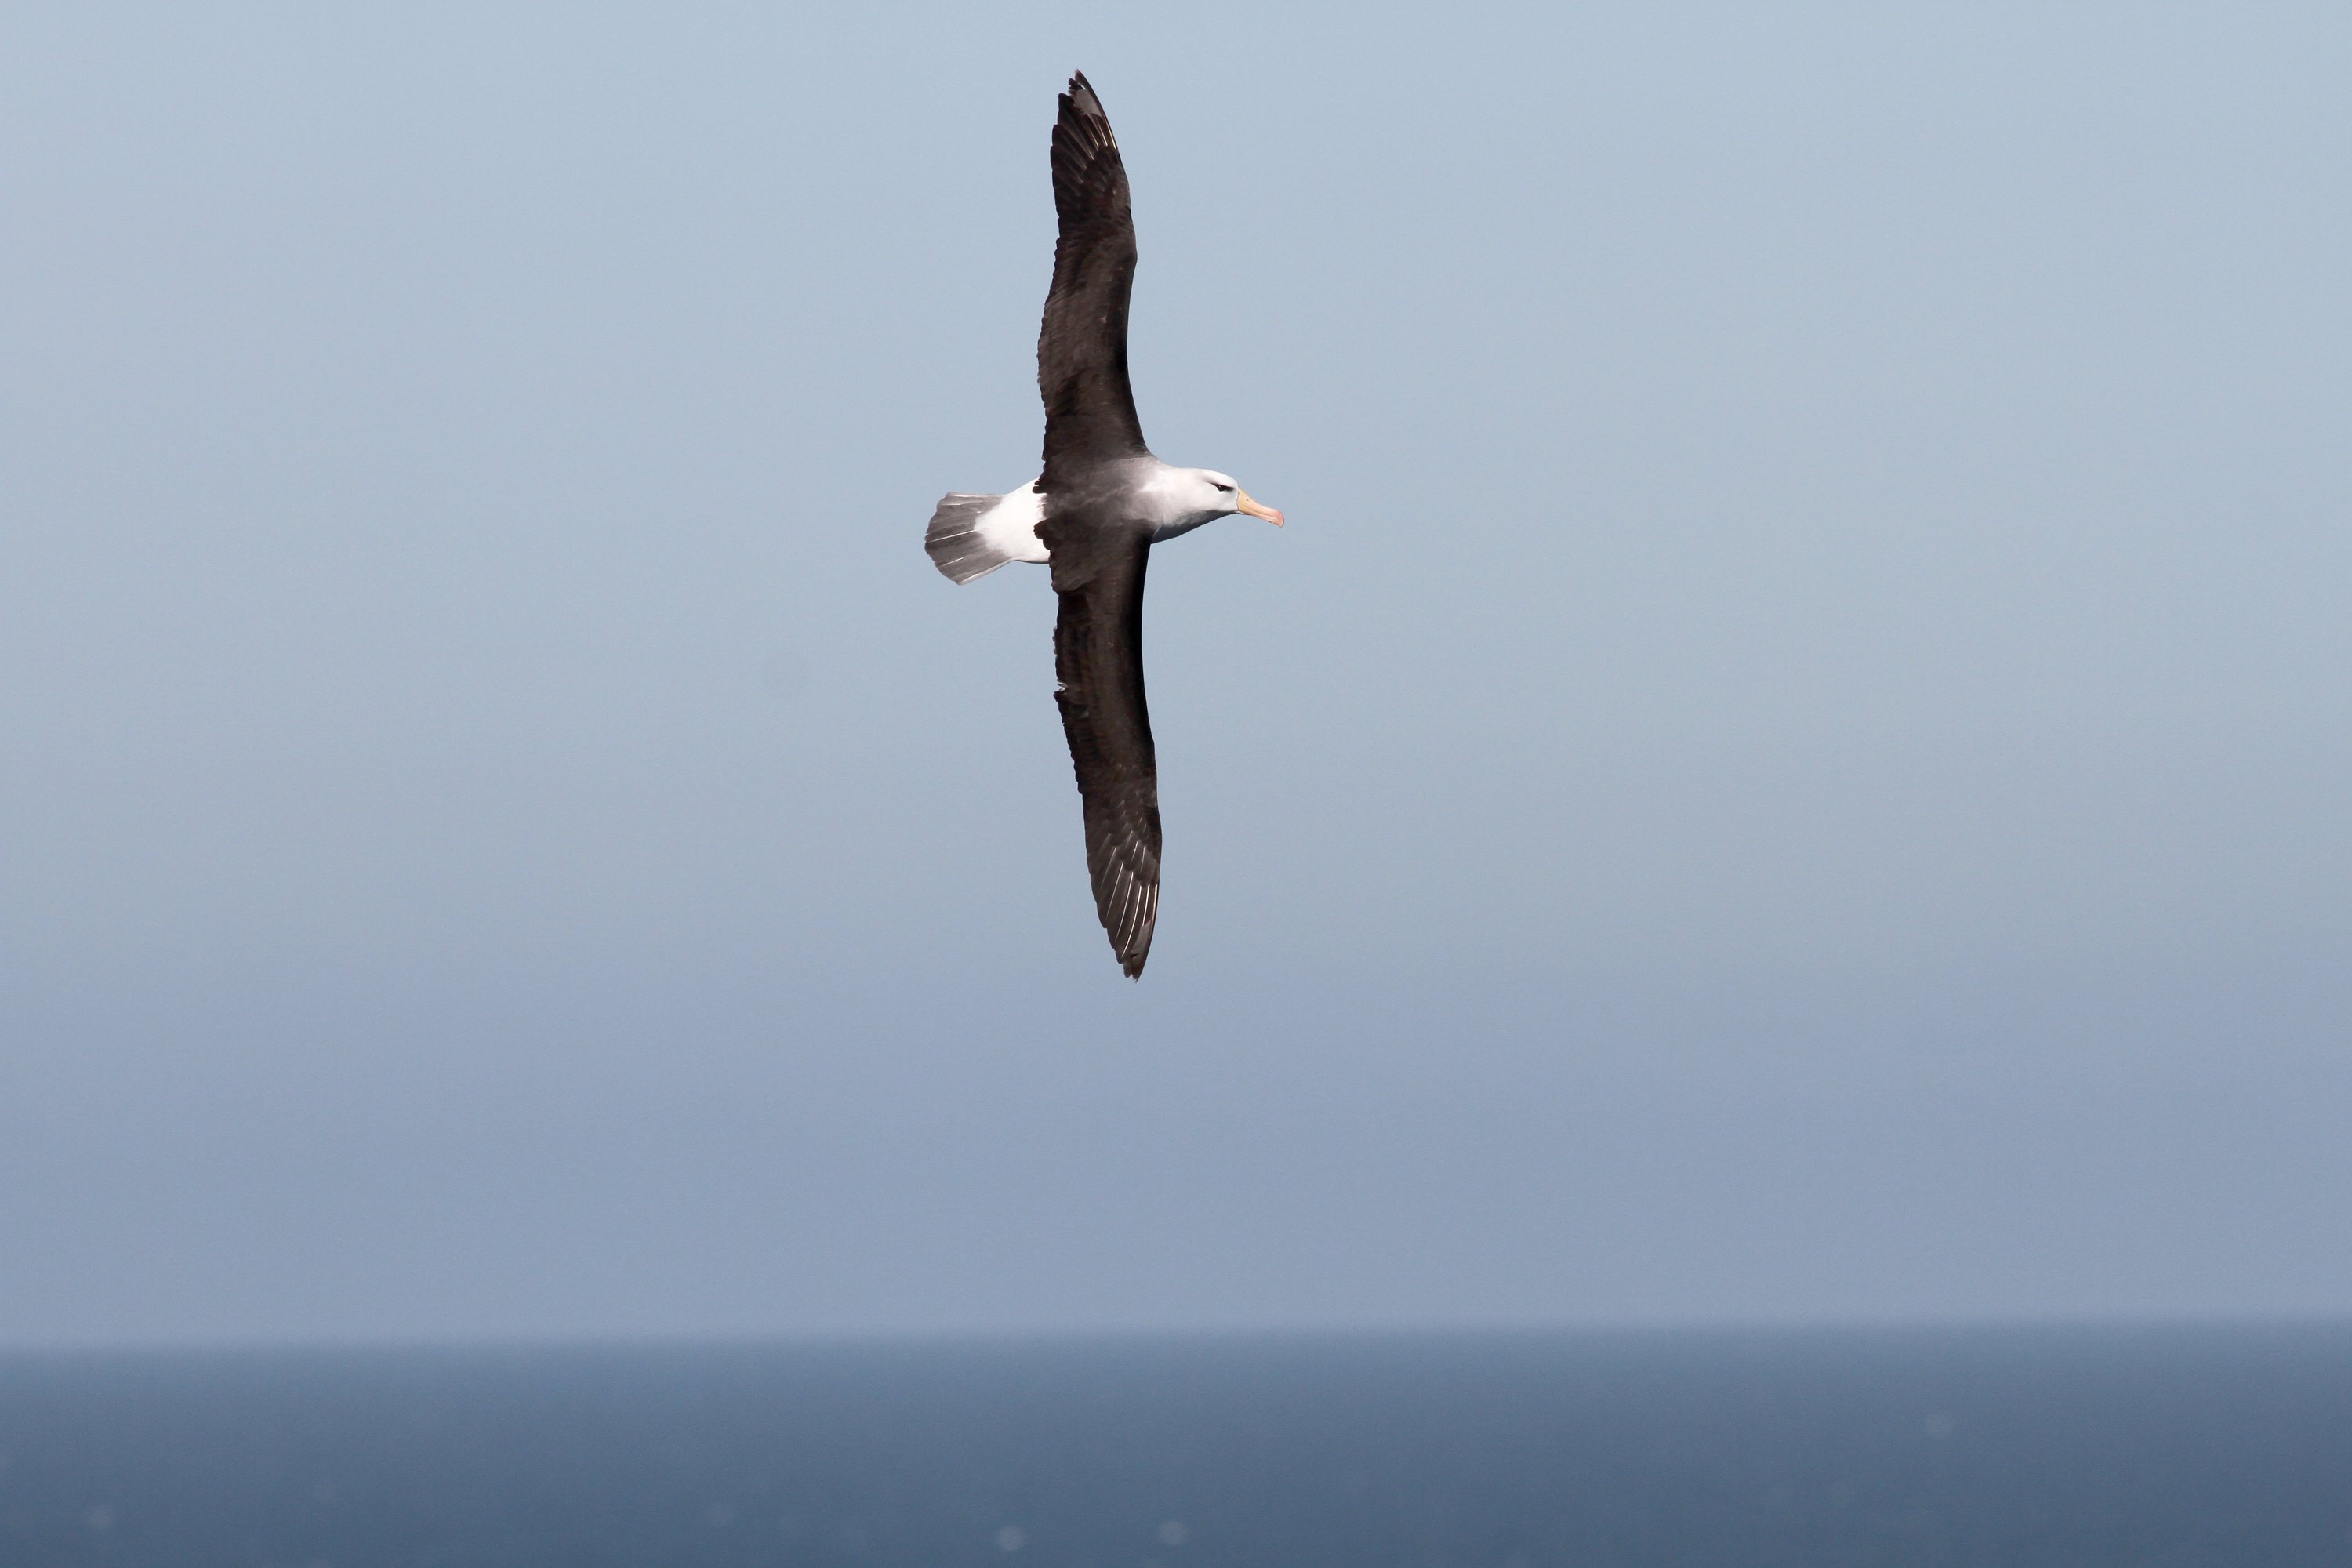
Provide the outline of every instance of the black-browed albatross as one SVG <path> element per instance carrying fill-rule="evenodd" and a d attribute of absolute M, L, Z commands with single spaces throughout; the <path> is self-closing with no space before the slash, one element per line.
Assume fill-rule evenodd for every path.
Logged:
<path fill-rule="evenodd" d="M 1056 695 L 1082 799 L 1088 866 L 1099 918 L 1126 975 L 1139 978 L 1154 933 L 1160 882 L 1161 827 L 1141 660 L 1141 609 L 1149 552 L 1154 543 L 1242 511 L 1281 525 L 1283 513 L 1255 501 L 1224 473 L 1165 465 L 1146 447 L 1128 376 L 1127 325 L 1137 250 L 1126 171 L 1101 102 L 1081 72 L 1060 97 L 1050 154 L 1059 235 L 1037 350 L 1045 417 L 1042 476 L 1008 495 L 947 494 L 928 525 L 926 550 L 942 573 L 961 584 L 1012 561 L 1048 563 L 1059 606 L 1055 636 Z"/>

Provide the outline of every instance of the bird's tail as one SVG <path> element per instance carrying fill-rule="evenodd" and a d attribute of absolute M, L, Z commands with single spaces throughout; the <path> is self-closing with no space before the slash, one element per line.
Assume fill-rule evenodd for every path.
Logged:
<path fill-rule="evenodd" d="M 978 530 L 979 521 L 1005 498 L 1001 496 L 955 492 L 941 498 L 927 529 L 925 549 L 941 573 L 960 584 L 971 582 L 1014 558 L 986 541 Z"/>

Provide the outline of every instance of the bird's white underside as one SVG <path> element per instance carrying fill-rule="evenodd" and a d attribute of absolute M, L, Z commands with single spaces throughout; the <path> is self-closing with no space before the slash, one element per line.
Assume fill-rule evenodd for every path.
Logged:
<path fill-rule="evenodd" d="M 972 528 L 990 548 L 1014 561 L 1045 563 L 1049 560 L 1048 552 L 1035 531 L 1044 516 L 1044 504 L 1034 480 L 1006 495 L 977 520 Z"/>
<path fill-rule="evenodd" d="M 1239 491 L 1229 478 L 1212 470 L 1173 468 L 1146 455 L 1134 471 L 1129 498 L 1138 519 L 1152 523 L 1155 541 L 1173 538 L 1234 510 L 1228 498 Z M 989 548 L 1009 560 L 1046 564 L 1050 555 L 1036 531 L 1044 517 L 1044 501 L 1034 479 L 1006 495 L 973 522 L 972 530 Z"/>

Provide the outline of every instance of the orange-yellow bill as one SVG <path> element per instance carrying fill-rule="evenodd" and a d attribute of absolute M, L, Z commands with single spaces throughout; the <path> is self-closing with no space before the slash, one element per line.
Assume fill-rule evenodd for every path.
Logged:
<path fill-rule="evenodd" d="M 1284 525 L 1285 516 L 1279 510 L 1267 507 L 1256 501 L 1244 491 L 1237 491 L 1238 497 L 1237 510 L 1241 512 L 1261 518 L 1276 526 Z"/>

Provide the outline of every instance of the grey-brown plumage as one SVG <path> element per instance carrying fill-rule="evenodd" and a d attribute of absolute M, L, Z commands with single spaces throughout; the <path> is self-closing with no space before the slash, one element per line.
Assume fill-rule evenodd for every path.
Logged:
<path fill-rule="evenodd" d="M 1133 401 L 1127 360 L 1128 319 L 1137 254 L 1127 174 L 1102 104 L 1081 72 L 1061 96 L 1050 155 L 1058 227 L 1054 272 L 1041 326 L 1038 351 L 1040 389 L 1045 411 L 1042 489 L 1050 494 L 1096 479 L 1107 465 L 1148 454 Z"/>
<path fill-rule="evenodd" d="M 1099 917 L 1125 974 L 1139 978 L 1156 927 L 1162 840 L 1156 768 L 1141 665 L 1141 610 L 1151 529 L 1125 507 L 1115 478 L 1129 460 L 1147 455 L 1127 368 L 1128 318 L 1137 253 L 1127 174 L 1108 121 L 1091 86 L 1080 72 L 1061 97 L 1050 153 L 1058 229 L 1054 272 L 1038 339 L 1039 382 L 1045 410 L 1043 478 L 1047 521 L 1037 530 L 1050 554 L 1058 608 L 1055 637 L 1056 696 L 1082 800 L 1089 873 Z"/>
<path fill-rule="evenodd" d="M 1125 974 L 1139 977 L 1150 952 L 1159 910 L 1161 847 L 1156 766 L 1142 674 L 1141 605 L 1151 545 L 1237 510 L 1281 521 L 1222 473 L 1170 468 L 1151 454 L 1143 441 L 1127 370 L 1128 314 L 1137 255 L 1126 172 L 1101 102 L 1081 73 L 1061 97 L 1050 152 L 1059 236 L 1038 346 L 1039 384 L 1045 412 L 1043 474 L 1033 485 L 1002 497 L 953 492 L 942 500 L 927 531 L 926 547 L 941 573 L 962 584 L 1013 560 L 1047 562 L 1059 602 L 1055 637 L 1056 697 L 1082 801 L 1088 868 L 1098 915 Z"/>
<path fill-rule="evenodd" d="M 1141 610 L 1150 542 L 1148 530 L 1095 527 L 1051 517 L 1041 531 L 1052 553 L 1058 607 L 1055 638 L 1056 698 L 1082 799 L 1088 868 L 1099 918 L 1125 973 L 1139 977 L 1150 948 L 1159 904 L 1162 836 L 1157 793 L 1156 754 L 1150 727 L 1141 658 Z"/>

